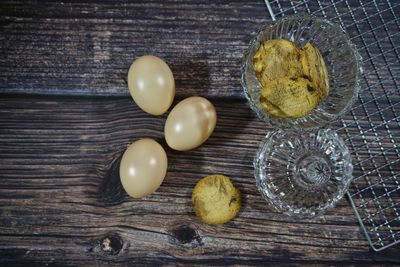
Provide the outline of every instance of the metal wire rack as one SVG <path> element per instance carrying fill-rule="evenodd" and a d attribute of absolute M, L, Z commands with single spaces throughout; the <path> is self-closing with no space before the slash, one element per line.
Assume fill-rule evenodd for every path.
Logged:
<path fill-rule="evenodd" d="M 400 2 L 396 1 L 359 0 L 299 1 L 294 0 L 286 1 L 271 1 L 265 0 L 269 12 L 273 20 L 282 16 L 298 13 L 309 13 L 327 18 L 339 24 L 349 35 L 351 39 L 356 45 L 363 58 L 363 67 L 364 71 L 360 95 L 351 112 L 335 125 L 340 135 L 344 137 L 352 153 L 354 168 L 354 180 L 348 194 L 357 217 L 371 247 L 377 252 L 400 242 L 400 91 L 399 87 L 400 77 L 399 51 L 400 47 Z"/>

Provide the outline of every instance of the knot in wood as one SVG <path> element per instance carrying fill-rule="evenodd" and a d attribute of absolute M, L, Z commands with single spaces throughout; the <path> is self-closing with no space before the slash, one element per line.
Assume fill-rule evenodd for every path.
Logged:
<path fill-rule="evenodd" d="M 123 246 L 123 242 L 121 238 L 118 235 L 114 234 L 103 238 L 100 243 L 101 249 L 104 253 L 111 255 L 115 255 L 119 253 Z"/>
<path fill-rule="evenodd" d="M 179 241 L 180 243 L 184 244 L 189 243 L 195 240 L 198 240 L 199 238 L 199 237 L 196 231 L 192 228 L 188 226 L 182 225 L 177 228 L 172 230 L 172 233 L 175 239 Z"/>

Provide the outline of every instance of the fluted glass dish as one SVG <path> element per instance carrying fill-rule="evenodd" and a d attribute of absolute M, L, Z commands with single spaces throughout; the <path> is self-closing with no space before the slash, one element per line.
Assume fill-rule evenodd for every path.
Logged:
<path fill-rule="evenodd" d="M 356 49 L 340 26 L 334 24 L 327 20 L 309 15 L 294 15 L 292 16 L 286 16 L 260 30 L 250 43 L 249 47 L 245 52 L 241 69 L 242 73 L 241 82 L 244 90 L 244 94 L 249 102 L 251 108 L 255 111 L 259 118 L 265 121 L 271 126 L 276 126 L 280 128 L 296 128 L 304 130 L 310 130 L 319 128 L 326 125 L 340 117 L 349 111 L 357 96 L 360 87 L 359 82 L 362 70 L 361 67 L 361 58 Z M 290 40 L 302 47 L 309 41 L 318 48 L 325 61 L 328 71 L 330 87 L 329 94 L 312 112 L 305 116 L 300 118 L 290 118 L 284 119 L 273 116 L 264 111 L 259 102 L 261 86 L 255 74 L 253 66 L 253 58 L 260 45 L 268 40 L 281 38 Z"/>
<path fill-rule="evenodd" d="M 279 211 L 291 216 L 295 216 L 303 218 L 311 218 L 322 214 L 340 200 L 347 191 L 352 178 L 352 172 L 353 168 L 350 154 L 347 147 L 334 131 L 329 129 L 316 131 L 315 133 L 309 132 L 284 131 L 280 129 L 269 132 L 261 144 L 254 160 L 255 176 L 258 189 L 266 200 Z"/>

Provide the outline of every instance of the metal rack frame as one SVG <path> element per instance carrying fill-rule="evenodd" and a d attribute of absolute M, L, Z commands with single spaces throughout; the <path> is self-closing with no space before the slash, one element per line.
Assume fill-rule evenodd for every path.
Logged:
<path fill-rule="evenodd" d="M 356 45 L 363 58 L 363 66 L 364 72 L 361 84 L 361 90 L 358 100 L 348 115 L 332 127 L 344 138 L 352 153 L 354 168 L 354 179 L 348 195 L 354 211 L 370 245 L 377 252 L 400 242 L 400 91 L 399 87 L 400 79 L 400 2 L 357 0 L 322 1 L 318 0 L 296 1 L 264 0 L 273 21 L 279 17 L 301 12 L 325 17 L 339 24 L 349 35 L 351 39 Z"/>

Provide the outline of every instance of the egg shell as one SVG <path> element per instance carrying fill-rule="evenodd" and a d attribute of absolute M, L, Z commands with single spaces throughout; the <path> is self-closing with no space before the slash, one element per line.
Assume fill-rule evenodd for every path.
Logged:
<path fill-rule="evenodd" d="M 144 197 L 152 193 L 158 189 L 166 175 L 168 162 L 166 152 L 159 143 L 151 139 L 142 139 L 133 143 L 127 148 L 122 157 L 119 170 L 121 182 L 123 187 L 128 194 L 129 195 L 134 198 L 139 198 Z"/>
<path fill-rule="evenodd" d="M 193 149 L 199 146 L 209 138 L 213 131 L 216 125 L 217 116 L 215 108 L 211 102 L 202 97 L 189 97 L 178 103 L 172 110 L 168 116 L 165 125 L 164 132 L 167 144 L 173 149 L 180 151 L 185 151 Z"/>
<path fill-rule="evenodd" d="M 145 55 L 135 60 L 130 67 L 128 74 L 128 87 L 131 95 L 136 104 L 144 111 L 153 115 L 162 115 L 168 110 L 173 101 L 175 94 L 175 81 L 171 70 L 167 64 L 161 59 L 157 57 L 149 55 Z"/>

